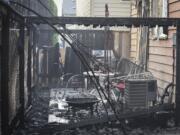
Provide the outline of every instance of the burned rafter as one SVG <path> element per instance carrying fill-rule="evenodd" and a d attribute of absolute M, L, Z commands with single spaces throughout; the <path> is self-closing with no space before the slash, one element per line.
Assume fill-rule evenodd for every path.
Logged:
<path fill-rule="evenodd" d="M 48 22 L 55 25 L 59 24 L 60 25 L 73 24 L 89 26 L 92 25 L 95 27 L 100 26 L 118 26 L 135 27 L 144 26 L 155 27 L 156 25 L 161 26 L 176 26 L 177 22 L 180 21 L 180 18 L 143 18 L 137 17 L 139 18 L 129 17 L 123 17 L 119 18 L 111 17 L 107 18 L 101 17 L 44 17 Z M 38 24 L 44 24 L 45 22 L 41 19 L 38 17 L 34 16 L 26 17 L 26 19 L 29 21 L 27 22 Z"/>

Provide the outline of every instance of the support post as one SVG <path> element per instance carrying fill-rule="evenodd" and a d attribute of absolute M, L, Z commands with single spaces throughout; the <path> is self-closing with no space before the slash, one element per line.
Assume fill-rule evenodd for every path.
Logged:
<path fill-rule="evenodd" d="M 34 84 L 32 85 L 36 85 L 37 83 L 37 72 L 38 74 L 37 69 L 36 63 L 38 62 L 36 62 L 37 60 L 36 45 L 35 34 L 35 27 L 33 30 L 33 41 L 32 45 L 33 49 L 32 48 L 33 53 L 32 58 L 33 56 L 33 79 L 32 77 L 33 82 L 30 82 Z"/>
<path fill-rule="evenodd" d="M 2 42 L 2 49 L 0 54 L 1 54 L 1 87 L 1 109 L 2 107 L 1 114 L 1 123 L 2 135 L 7 135 L 11 134 L 9 132 L 9 88 L 8 84 L 9 78 L 9 34 L 10 20 L 9 13 L 6 14 L 8 15 L 3 15 L 2 18 L 2 32 L 1 36 Z"/>
<path fill-rule="evenodd" d="M 21 44 L 19 46 L 19 53 L 20 57 L 19 62 L 19 70 L 20 74 L 19 72 L 20 89 L 20 96 L 21 112 L 20 118 L 21 124 L 21 126 L 24 126 L 24 110 L 25 106 L 24 93 L 24 23 L 22 23 L 20 27 L 20 36 Z"/>
<path fill-rule="evenodd" d="M 177 23 L 176 34 L 176 108 L 175 112 L 176 118 L 176 125 L 179 125 L 180 121 L 180 22 Z"/>
<path fill-rule="evenodd" d="M 32 38 L 32 33 L 29 29 L 28 32 L 29 39 L 28 44 L 28 55 L 27 70 L 27 80 L 28 94 L 28 104 L 32 103 L 31 102 L 31 66 L 32 62 L 31 64 L 31 60 L 32 54 L 31 56 L 32 52 L 32 48 L 31 50 L 32 46 L 32 43 L 31 45 L 32 41 L 31 42 Z"/>

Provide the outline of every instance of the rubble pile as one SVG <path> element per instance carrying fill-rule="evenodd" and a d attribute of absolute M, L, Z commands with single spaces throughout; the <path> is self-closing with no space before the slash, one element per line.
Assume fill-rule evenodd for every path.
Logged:
<path fill-rule="evenodd" d="M 14 134 L 17 135 L 28 135 L 33 133 L 34 135 L 37 134 L 36 129 L 37 129 L 44 126 L 44 125 L 48 124 L 48 116 L 49 100 L 50 96 L 49 95 L 49 90 L 47 89 L 39 89 L 37 90 L 33 90 L 32 95 L 32 100 L 31 105 L 25 115 L 25 126 L 22 130 L 22 127 L 16 131 L 15 132 Z"/>
<path fill-rule="evenodd" d="M 50 105 L 51 96 L 50 95 L 51 92 L 48 90 L 43 89 L 43 90 L 34 91 L 32 95 L 33 95 L 32 104 L 31 109 L 27 112 L 26 116 L 25 127 L 18 130 L 14 132 L 14 135 L 84 135 L 123 135 L 121 128 L 120 130 L 119 122 L 115 121 L 113 122 L 90 125 L 78 128 L 71 128 L 63 130 L 61 130 L 61 123 L 53 122 L 49 123 L 49 115 L 51 114 L 55 114 L 57 119 L 58 118 L 62 118 L 66 119 L 71 122 L 75 122 L 74 123 L 83 119 L 87 119 L 93 117 L 89 114 L 88 110 L 82 109 L 76 110 L 76 114 L 74 116 L 72 115 L 74 114 L 66 112 L 68 111 L 67 104 L 62 108 L 58 109 L 60 105 L 55 102 L 54 103 Z M 173 122 L 172 120 L 169 124 L 169 128 L 164 128 L 156 126 L 155 127 L 145 126 L 146 125 L 140 126 L 132 126 L 126 123 L 129 123 L 125 121 L 122 121 L 128 125 L 126 127 L 128 135 L 167 135 L 171 134 L 172 135 L 176 135 L 180 132 L 180 128 L 175 128 Z M 92 115 L 96 117 L 101 117 L 105 112 L 102 105 L 100 104 L 96 111 L 100 113 L 98 115 L 96 112 Z M 134 120 L 134 125 L 138 124 L 138 120 Z M 111 110 L 109 108 L 107 113 L 112 114 Z M 51 98 L 55 100 L 57 99 Z"/>

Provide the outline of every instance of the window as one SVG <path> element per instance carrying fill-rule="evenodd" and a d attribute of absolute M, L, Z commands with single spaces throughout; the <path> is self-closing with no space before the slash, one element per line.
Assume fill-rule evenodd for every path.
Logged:
<path fill-rule="evenodd" d="M 160 17 L 167 18 L 168 16 L 168 0 L 152 0 L 151 9 L 151 16 L 154 17 Z M 160 27 L 156 26 L 153 30 L 153 38 L 156 39 L 167 39 L 168 31 L 168 27 Z"/>

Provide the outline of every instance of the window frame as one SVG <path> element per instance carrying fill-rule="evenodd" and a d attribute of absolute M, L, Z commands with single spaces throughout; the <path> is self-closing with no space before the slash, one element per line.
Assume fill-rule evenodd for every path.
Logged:
<path fill-rule="evenodd" d="M 151 0 L 151 16 L 154 17 L 161 17 L 168 18 L 168 9 L 169 11 L 168 4 L 168 0 L 161 0 L 162 3 L 159 3 L 159 0 Z M 160 27 L 156 26 L 156 27 L 152 29 L 152 35 L 154 40 L 158 39 L 159 40 L 164 40 L 168 39 L 168 27 Z M 162 4 L 162 8 L 160 12 L 159 10 L 159 6 L 161 6 Z"/>

